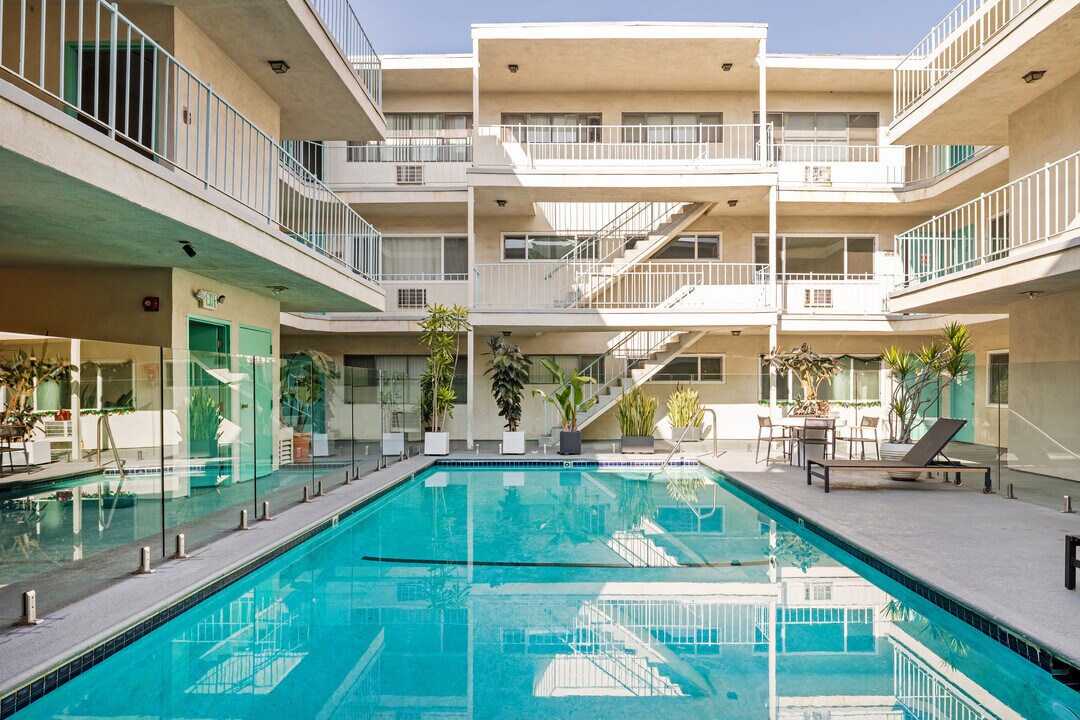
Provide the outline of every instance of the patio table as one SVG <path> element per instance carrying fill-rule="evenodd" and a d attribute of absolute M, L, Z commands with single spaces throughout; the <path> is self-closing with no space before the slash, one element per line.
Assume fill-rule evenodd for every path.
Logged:
<path fill-rule="evenodd" d="M 793 432 L 793 435 L 797 436 L 799 431 L 805 426 L 806 416 L 790 416 L 774 421 L 776 425 L 791 428 Z M 806 459 L 824 459 L 824 446 L 812 445 L 805 454 L 805 458 L 801 452 L 798 464 L 804 467 Z M 839 418 L 826 418 L 834 421 L 831 443 L 835 451 L 835 429 L 846 426 L 846 420 Z M 792 460 L 794 460 L 794 448 L 792 451 Z"/>

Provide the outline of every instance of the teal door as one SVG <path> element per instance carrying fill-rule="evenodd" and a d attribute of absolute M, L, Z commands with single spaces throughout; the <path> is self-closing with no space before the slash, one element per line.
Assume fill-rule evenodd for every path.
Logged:
<path fill-rule="evenodd" d="M 188 451 L 191 458 L 216 458 L 229 456 L 229 449 L 220 447 L 219 440 L 224 430 L 224 420 L 231 417 L 231 390 L 228 381 L 230 342 L 230 325 L 226 323 L 189 317 L 188 347 L 189 351 L 187 358 L 190 388 L 188 435 Z"/>
<path fill-rule="evenodd" d="M 276 366 L 272 358 L 272 338 L 270 330 L 240 325 L 239 330 L 239 373 L 242 379 L 240 391 L 241 405 L 239 414 L 241 475 L 244 479 L 264 476 L 272 472 L 273 449 L 273 380 Z"/>
<path fill-rule="evenodd" d="M 973 354 L 968 354 L 966 358 L 972 370 L 952 381 L 950 385 L 950 415 L 954 418 L 968 421 L 954 440 L 960 442 L 974 443 L 974 420 L 975 398 L 974 384 L 975 376 L 974 371 L 975 363 Z"/>

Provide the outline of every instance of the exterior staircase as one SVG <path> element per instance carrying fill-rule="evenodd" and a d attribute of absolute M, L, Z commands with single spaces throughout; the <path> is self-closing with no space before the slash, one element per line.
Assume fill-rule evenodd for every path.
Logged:
<path fill-rule="evenodd" d="M 595 397 L 597 401 L 589 410 L 578 415 L 578 430 L 583 429 L 614 407 L 623 393 L 648 381 L 670 362 L 681 355 L 708 333 L 704 331 L 630 331 L 619 335 L 607 352 L 583 370 L 580 374 L 596 376 L 601 368 L 608 367 L 615 369 L 604 383 L 587 385 L 584 389 L 585 397 Z M 545 404 L 546 425 L 552 429 L 541 441 L 553 446 L 558 444 L 560 428 L 549 404 Z"/>

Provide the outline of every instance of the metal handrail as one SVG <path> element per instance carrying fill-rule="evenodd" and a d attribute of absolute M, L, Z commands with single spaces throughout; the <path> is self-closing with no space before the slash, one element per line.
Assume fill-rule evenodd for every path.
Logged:
<path fill-rule="evenodd" d="M 669 464 L 674 455 L 681 447 L 681 445 L 687 434 L 692 429 L 691 427 L 683 428 L 683 432 L 678 441 L 675 443 L 662 463 L 659 469 L 651 472 L 648 477 L 650 481 L 658 474 L 664 472 Z"/>
<path fill-rule="evenodd" d="M 107 414 L 103 413 L 98 419 L 96 430 L 96 438 L 97 442 L 96 455 L 97 466 L 102 468 L 102 426 L 104 426 L 120 479 L 107 520 L 105 517 L 103 503 L 104 490 L 103 485 L 99 492 L 98 505 L 99 523 L 103 529 L 109 529 L 126 479 L 126 473 L 118 452 Z"/>

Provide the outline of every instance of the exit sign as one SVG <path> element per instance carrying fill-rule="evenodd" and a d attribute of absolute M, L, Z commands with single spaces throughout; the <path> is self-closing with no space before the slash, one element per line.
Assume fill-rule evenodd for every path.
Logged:
<path fill-rule="evenodd" d="M 195 296 L 201 308 L 208 310 L 216 310 L 218 305 L 218 300 L 217 295 L 207 290 L 197 290 Z"/>

